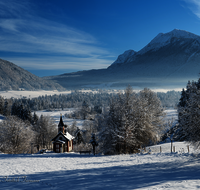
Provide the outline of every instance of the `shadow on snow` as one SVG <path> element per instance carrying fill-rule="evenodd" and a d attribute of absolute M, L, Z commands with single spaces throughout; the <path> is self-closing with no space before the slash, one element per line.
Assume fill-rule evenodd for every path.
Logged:
<path fill-rule="evenodd" d="M 200 172 L 200 165 L 189 165 L 192 163 L 198 162 L 199 158 L 194 158 L 188 157 L 188 160 L 180 160 L 180 162 L 175 161 L 150 163 L 140 164 L 136 165 L 122 166 L 118 166 L 102 168 L 80 169 L 61 171 L 46 172 L 42 173 L 30 174 L 26 175 L 28 180 L 38 180 L 41 182 L 35 183 L 27 183 L 3 182 L 4 178 L 0 178 L 0 186 L 5 189 L 33 189 L 37 188 L 42 189 L 58 189 L 62 188 L 67 189 L 78 189 L 76 190 L 85 189 L 113 189 L 117 190 L 126 189 L 126 190 L 133 189 L 141 189 L 168 182 L 172 182 L 179 183 L 184 180 L 199 180 Z M 20 178 L 24 177 L 21 175 L 9 176 L 11 177 Z M 65 156 L 62 153 L 61 156 Z"/>

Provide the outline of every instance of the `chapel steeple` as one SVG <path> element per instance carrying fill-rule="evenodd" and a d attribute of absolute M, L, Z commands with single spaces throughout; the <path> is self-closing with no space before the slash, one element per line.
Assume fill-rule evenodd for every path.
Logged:
<path fill-rule="evenodd" d="M 60 114 L 60 120 L 58 126 L 58 133 L 61 132 L 64 134 L 65 134 L 65 126 L 62 119 L 62 114 Z"/>

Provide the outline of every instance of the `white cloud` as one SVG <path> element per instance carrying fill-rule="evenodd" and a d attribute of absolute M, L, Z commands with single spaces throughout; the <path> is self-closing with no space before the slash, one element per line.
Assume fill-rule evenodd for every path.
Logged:
<path fill-rule="evenodd" d="M 40 21 L 36 22 L 32 20 L 31 21 L 15 19 L 0 19 L 0 28 L 4 30 L 4 34 L 0 39 L 1 45 L 0 50 L 3 51 L 21 52 L 28 53 L 61 53 L 75 55 L 83 55 L 104 54 L 108 54 L 108 52 L 102 48 L 98 47 L 98 43 L 94 37 L 89 34 L 61 24 L 48 21 L 40 19 Z M 28 29 L 25 28 L 28 27 Z"/>
<path fill-rule="evenodd" d="M 59 70 L 63 69 L 63 71 L 69 69 L 80 70 L 97 69 L 102 68 L 106 68 L 115 60 L 111 60 L 101 59 L 97 57 L 82 58 L 72 57 L 53 57 L 53 58 L 49 56 L 50 57 L 40 58 L 19 58 L 15 57 L 13 58 L 5 57 L 4 59 L 14 63 L 23 68 L 29 70 L 39 69 L 42 70 Z"/>
<path fill-rule="evenodd" d="M 0 51 L 20 53 L 20 54 L 27 53 L 35 55 L 35 57 L 41 57 L 42 54 L 44 58 L 36 59 L 30 59 L 21 57 L 19 58 L 15 57 L 15 60 L 8 57 L 7 58 L 20 66 L 25 68 L 29 67 L 37 69 L 60 69 L 64 68 L 75 69 L 87 69 L 104 68 L 112 63 L 108 57 L 109 53 L 107 50 L 101 47 L 97 39 L 92 35 L 88 33 L 69 26 L 39 17 L 33 13 L 33 10 L 29 12 L 31 9 L 29 1 L 20 0 L 20 2 L 15 0 L 7 0 L 9 1 L 0 0 L 0 45 Z M 51 58 L 47 57 L 51 54 Z M 101 59 L 98 57 L 105 57 Z"/>
<path fill-rule="evenodd" d="M 187 3 L 190 4 L 189 7 L 190 10 L 199 18 L 200 18 L 200 0 L 183 0 Z"/>
<path fill-rule="evenodd" d="M 32 14 L 32 9 L 29 8 L 34 6 L 33 5 L 32 3 L 31 5 L 29 0 L 19 0 L 21 1 L 15 0 L 0 0 L 0 13 L 1 17 L 10 17 L 8 18 L 14 17 L 19 18 L 24 16 L 25 15 L 27 17 Z"/>

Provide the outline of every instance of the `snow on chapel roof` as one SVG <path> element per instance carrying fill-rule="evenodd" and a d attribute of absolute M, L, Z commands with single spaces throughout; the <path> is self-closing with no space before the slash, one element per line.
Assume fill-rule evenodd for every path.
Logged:
<path fill-rule="evenodd" d="M 60 131 L 56 136 L 56 137 L 55 137 L 50 141 L 55 141 L 56 140 L 58 136 L 62 135 L 63 137 L 70 141 L 75 138 L 67 132 L 68 133 L 64 134 Z"/>
<path fill-rule="evenodd" d="M 75 138 L 67 132 L 64 136 L 69 140 L 71 140 Z"/>

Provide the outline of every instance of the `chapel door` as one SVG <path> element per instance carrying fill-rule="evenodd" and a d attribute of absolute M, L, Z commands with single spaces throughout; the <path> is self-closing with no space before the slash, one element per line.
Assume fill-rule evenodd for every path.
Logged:
<path fill-rule="evenodd" d="M 56 144 L 55 147 L 56 145 L 56 153 L 60 153 L 60 144 Z"/>

